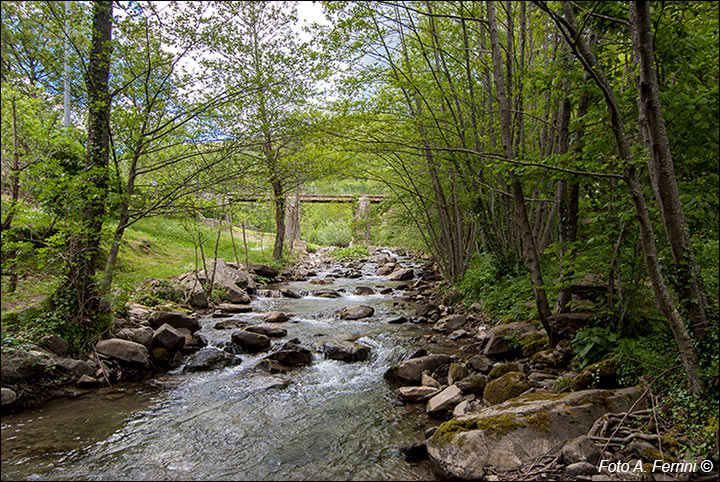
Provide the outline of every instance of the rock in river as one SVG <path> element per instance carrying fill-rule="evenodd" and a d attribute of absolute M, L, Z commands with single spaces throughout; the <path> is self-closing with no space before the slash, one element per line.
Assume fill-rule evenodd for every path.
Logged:
<path fill-rule="evenodd" d="M 363 305 L 353 305 L 342 308 L 337 314 L 343 319 L 355 320 L 364 318 L 372 316 L 374 314 L 374 310 L 372 307 Z"/>
<path fill-rule="evenodd" d="M 472 480 L 483 480 L 488 467 L 500 472 L 529 466 L 536 458 L 549 453 L 563 446 L 566 441 L 586 433 L 598 418 L 608 412 L 625 412 L 643 393 L 635 387 L 615 390 L 590 390 L 568 393 L 537 392 L 509 400 L 499 405 L 484 408 L 456 418 L 442 424 L 427 442 L 428 454 L 434 472 L 444 478 Z"/>
<path fill-rule="evenodd" d="M 232 332 L 231 337 L 232 341 L 248 352 L 256 352 L 266 350 L 270 347 L 270 338 L 265 335 L 242 330 L 237 330 Z"/>

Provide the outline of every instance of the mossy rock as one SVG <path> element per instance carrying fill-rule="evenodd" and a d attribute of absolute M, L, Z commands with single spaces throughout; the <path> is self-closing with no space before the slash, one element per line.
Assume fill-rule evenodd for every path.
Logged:
<path fill-rule="evenodd" d="M 505 374 L 498 378 L 490 381 L 486 386 L 483 393 L 483 398 L 491 404 L 497 404 L 518 396 L 530 388 L 530 384 L 528 378 L 524 373 L 514 371 Z"/>
<path fill-rule="evenodd" d="M 489 373 L 489 378 L 499 378 L 507 373 L 514 372 L 523 372 L 522 367 L 516 362 L 505 362 L 503 363 L 499 363 L 494 366 Z"/>
<path fill-rule="evenodd" d="M 614 388 L 618 387 L 618 371 L 619 367 L 615 358 L 613 357 L 588 366 L 581 371 L 573 380 L 571 388 L 575 391 L 591 388 Z"/>
<path fill-rule="evenodd" d="M 488 376 L 479 373 L 475 373 L 468 376 L 457 382 L 457 386 L 462 390 L 464 394 L 476 394 L 481 395 L 485 388 L 489 379 Z"/>
<path fill-rule="evenodd" d="M 530 357 L 536 353 L 546 349 L 547 347 L 547 338 L 543 338 L 539 339 L 533 340 L 523 345 L 521 350 L 524 357 Z"/>

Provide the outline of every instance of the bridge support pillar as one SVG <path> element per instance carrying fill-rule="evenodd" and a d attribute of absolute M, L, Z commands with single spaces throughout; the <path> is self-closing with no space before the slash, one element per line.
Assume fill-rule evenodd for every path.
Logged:
<path fill-rule="evenodd" d="M 300 240 L 300 201 L 299 192 L 291 193 L 286 199 L 285 208 L 285 239 L 289 241 L 290 249 L 292 249 L 295 242 Z"/>
<path fill-rule="evenodd" d="M 356 227 L 353 239 L 356 240 L 364 240 L 365 244 L 369 242 L 370 234 L 369 209 L 370 209 L 370 198 L 366 196 L 361 196 L 358 198 L 357 207 L 354 216 Z"/>

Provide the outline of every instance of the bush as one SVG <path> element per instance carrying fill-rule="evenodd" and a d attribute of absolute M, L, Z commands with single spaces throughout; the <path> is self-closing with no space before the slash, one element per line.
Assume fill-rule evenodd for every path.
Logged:
<path fill-rule="evenodd" d="M 352 246 L 354 247 L 337 248 L 329 253 L 332 257 L 341 261 L 347 261 L 362 258 L 368 256 L 369 254 L 367 247 L 363 246 Z"/>
<path fill-rule="evenodd" d="M 322 226 L 316 230 L 308 233 L 308 241 L 312 243 L 321 245 L 347 247 L 352 240 L 352 235 L 350 227 L 348 223 L 341 221 L 334 221 Z"/>

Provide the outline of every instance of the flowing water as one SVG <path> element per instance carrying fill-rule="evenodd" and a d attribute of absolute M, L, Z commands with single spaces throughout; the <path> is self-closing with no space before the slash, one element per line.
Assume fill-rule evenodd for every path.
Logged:
<path fill-rule="evenodd" d="M 99 480 L 417 480 L 433 478 L 426 464 L 410 464 L 403 459 L 399 447 L 421 439 L 427 423 L 422 406 L 400 406 L 382 377 L 387 368 L 418 346 L 423 329 L 411 324 L 387 324 L 387 320 L 403 314 L 390 296 L 376 294 L 361 296 L 351 294 L 355 286 L 394 286 L 398 284 L 372 275 L 378 266 L 367 263 L 360 278 L 333 278 L 333 284 L 317 286 L 304 282 L 285 283 L 274 287 L 299 291 L 330 288 L 342 291 L 343 297 L 332 299 L 311 296 L 295 299 L 275 297 L 276 291 L 263 291 L 252 303 L 255 312 L 234 316 L 251 324 L 260 323 L 261 313 L 272 309 L 294 314 L 291 322 L 280 324 L 288 330 L 287 339 L 298 338 L 305 345 L 319 346 L 326 342 L 351 340 L 371 348 L 370 360 L 354 363 L 326 360 L 316 352 L 312 365 L 283 374 L 269 374 L 254 367 L 264 355 L 241 355 L 243 362 L 238 366 L 206 372 L 169 374 L 146 384 L 135 383 L 104 389 L 74 400 L 59 400 L 47 403 L 40 409 L 2 417 L 2 480 L 90 479 Z M 373 318 L 351 321 L 338 319 L 334 312 L 347 305 L 364 304 L 376 309 Z M 206 318 L 201 331 L 213 346 L 228 341 L 232 330 L 213 330 L 216 319 Z M 333 276 L 331 272 L 320 272 L 318 277 Z M 411 260 L 400 260 L 410 266 Z"/>

